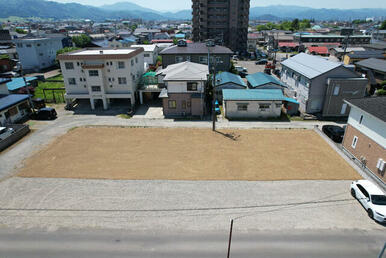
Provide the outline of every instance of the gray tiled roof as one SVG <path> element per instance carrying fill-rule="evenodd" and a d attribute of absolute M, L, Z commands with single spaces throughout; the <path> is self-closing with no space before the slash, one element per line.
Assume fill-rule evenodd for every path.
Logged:
<path fill-rule="evenodd" d="M 180 46 L 172 46 L 163 50 L 160 54 L 164 55 L 171 54 L 208 54 L 208 48 L 205 43 L 188 43 L 186 47 Z M 221 46 L 217 46 L 213 47 L 210 47 L 210 53 L 213 54 L 233 54 L 233 52 L 228 48 Z"/>
<path fill-rule="evenodd" d="M 386 122 L 386 96 L 382 96 L 384 97 L 373 97 L 367 98 L 355 99 L 345 100 L 352 105 L 357 107 L 370 114 L 376 117 L 384 122 Z"/>
<path fill-rule="evenodd" d="M 386 74 L 386 60 L 373 58 L 368 58 L 370 59 L 363 60 L 356 63 L 357 66 L 359 66 L 370 69 L 378 71 L 385 72 Z"/>

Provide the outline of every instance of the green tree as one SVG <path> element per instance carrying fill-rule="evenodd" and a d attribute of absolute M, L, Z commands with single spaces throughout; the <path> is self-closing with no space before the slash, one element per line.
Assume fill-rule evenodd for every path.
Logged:
<path fill-rule="evenodd" d="M 301 21 L 300 21 L 299 25 L 299 29 L 302 30 L 304 30 L 311 27 L 311 23 L 310 20 L 306 19 L 305 19 Z"/>
<path fill-rule="evenodd" d="M 300 26 L 299 25 L 299 18 L 298 20 L 297 18 L 293 20 L 291 26 L 294 31 L 299 30 Z"/>
<path fill-rule="evenodd" d="M 71 52 L 77 50 L 81 49 L 80 48 L 74 47 L 67 47 L 62 49 L 61 49 L 56 52 L 56 56 L 57 56 L 64 53 Z"/>
<path fill-rule="evenodd" d="M 92 40 L 91 39 L 90 37 L 84 34 L 83 34 L 79 36 L 76 36 L 72 37 L 72 40 L 76 46 L 76 47 L 81 48 L 83 48 L 90 44 Z"/>
<path fill-rule="evenodd" d="M 19 28 L 16 28 L 15 31 L 20 34 L 27 34 L 27 31 L 24 30 Z"/>
<path fill-rule="evenodd" d="M 386 30 L 386 20 L 384 20 L 381 25 L 380 28 L 380 30 Z"/>
<path fill-rule="evenodd" d="M 259 30 L 257 31 L 268 30 L 267 26 L 263 25 L 260 25 L 256 26 L 256 29 Z"/>

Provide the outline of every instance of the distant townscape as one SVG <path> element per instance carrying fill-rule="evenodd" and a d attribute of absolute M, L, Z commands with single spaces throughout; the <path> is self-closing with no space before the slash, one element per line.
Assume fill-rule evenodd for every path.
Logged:
<path fill-rule="evenodd" d="M 376 257 L 383 248 L 386 196 L 386 9 L 353 9 L 317 9 L 295 6 L 252 7 L 250 0 L 191 0 L 191 9 L 174 12 L 154 11 L 152 7 L 123 2 L 96 7 L 72 3 L 60 3 L 41 0 L 0 1 L 0 228 L 85 230 L 108 229 L 151 232 L 151 236 L 168 233 L 206 234 L 193 241 L 202 241 L 213 233 L 221 235 L 229 230 L 228 257 L 231 251 L 233 226 L 250 237 L 253 232 L 295 232 L 296 242 L 309 229 L 317 236 L 332 237 L 325 233 L 348 235 L 348 231 L 368 237 L 357 249 L 343 249 L 345 238 L 328 250 L 333 257 Z M 300 251 L 291 255 L 279 248 L 277 257 L 309 257 Z M 236 253 L 252 243 L 236 238 Z M 17 257 L 18 248 L 9 248 L 4 257 Z M 304 249 L 314 254 L 316 243 Z M 132 248 L 140 252 L 146 245 L 139 244 Z M 118 245 L 121 240 L 115 236 L 111 241 Z M 178 257 L 173 251 L 164 257 Z M 71 257 L 85 257 L 75 251 Z M 187 245 L 170 250 L 186 250 Z M 160 257 L 154 254 L 134 257 Z M 0 232 L 0 241 L 8 236 Z M 349 238 L 351 246 L 357 238 Z M 327 252 L 324 247 L 316 252 Z"/>

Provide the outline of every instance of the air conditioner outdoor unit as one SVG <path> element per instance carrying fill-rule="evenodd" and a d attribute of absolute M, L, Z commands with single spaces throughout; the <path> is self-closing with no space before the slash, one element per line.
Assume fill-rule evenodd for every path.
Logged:
<path fill-rule="evenodd" d="M 379 159 L 377 163 L 377 168 L 381 171 L 383 172 L 386 166 L 386 162 L 384 160 L 380 159 Z"/>

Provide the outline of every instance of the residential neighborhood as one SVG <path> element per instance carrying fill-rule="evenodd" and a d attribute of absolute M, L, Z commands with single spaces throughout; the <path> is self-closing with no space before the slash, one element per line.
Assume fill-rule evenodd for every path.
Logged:
<path fill-rule="evenodd" d="M 63 257 L 352 257 L 386 257 L 386 29 L 385 2 L 367 3 L 359 1 L 305 4 L 298 0 L 265 4 L 252 0 L 190 0 L 103 2 L 34 0 L 34 5 L 24 0 L 1 3 L 0 18 L 0 258 Z"/>

